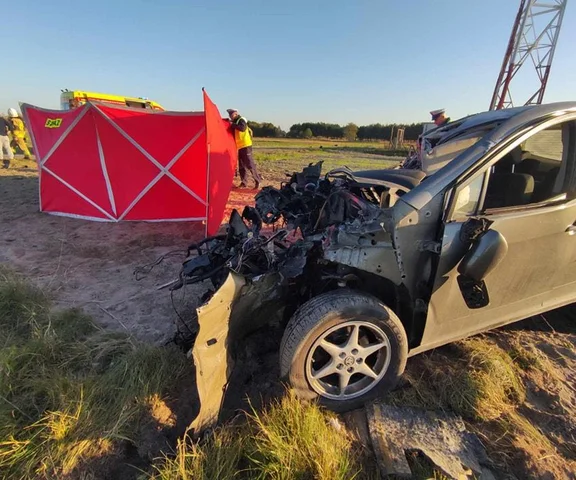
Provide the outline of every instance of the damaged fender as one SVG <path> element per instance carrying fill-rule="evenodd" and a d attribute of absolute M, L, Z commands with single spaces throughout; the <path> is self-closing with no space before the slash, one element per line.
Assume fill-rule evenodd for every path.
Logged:
<path fill-rule="evenodd" d="M 233 361 L 228 349 L 229 345 L 229 329 L 233 305 L 239 297 L 247 281 L 242 276 L 230 272 L 221 288 L 214 294 L 210 301 L 197 309 L 199 330 L 192 352 L 196 370 L 197 389 L 200 401 L 200 412 L 191 425 L 196 434 L 207 428 L 211 427 L 217 422 L 229 377 L 233 367 Z"/>
<path fill-rule="evenodd" d="M 199 329 L 192 351 L 192 355 L 196 370 L 196 378 L 200 409 L 197 416 L 191 425 L 196 435 L 206 429 L 213 427 L 217 422 L 226 394 L 226 390 L 234 368 L 236 355 L 242 339 L 248 334 L 265 324 L 282 311 L 283 297 L 282 281 L 280 273 L 270 273 L 251 280 L 230 270 L 225 281 L 208 302 L 197 309 Z"/>

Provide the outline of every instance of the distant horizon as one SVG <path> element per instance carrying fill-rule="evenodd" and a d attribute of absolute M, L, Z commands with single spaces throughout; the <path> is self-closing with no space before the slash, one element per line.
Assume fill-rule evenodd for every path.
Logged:
<path fill-rule="evenodd" d="M 296 124 L 315 123 L 337 124 L 341 126 L 345 126 L 350 123 L 356 123 L 354 122 L 350 122 L 340 123 L 332 121 L 318 120 L 297 121 L 285 127 L 267 120 L 247 118 L 248 122 L 265 123 L 271 123 L 285 131 L 288 132 L 291 126 Z M 106 92 L 95 90 L 66 89 L 69 91 L 80 91 L 103 94 L 136 98 L 140 98 L 153 101 L 165 107 L 161 102 L 154 98 L 144 97 L 136 97 L 115 92 Z M 389 125 L 408 125 L 428 123 L 432 123 L 430 118 L 426 121 L 420 121 L 401 123 L 402 122 L 384 121 L 362 124 L 355 124 L 358 126 L 367 126 L 376 124 Z M 61 90 L 58 95 L 58 105 L 49 107 L 38 105 L 33 106 L 54 110 L 56 111 L 61 110 L 60 105 L 60 95 L 62 92 Z M 164 110 L 167 111 L 181 112 L 190 111 L 197 111 L 195 110 Z M 218 107 L 221 111 L 223 118 L 227 116 L 226 111 L 222 112 L 222 108 Z M 18 110 L 20 105 L 28 102 L 18 101 Z M 209 96 L 208 89 L 205 89 Z M 239 111 L 240 115 L 245 115 Z M 4 114 L 2 111 L 0 114 Z"/>
<path fill-rule="evenodd" d="M 418 1 L 389 3 L 376 0 L 337 3 L 321 0 L 313 2 L 295 0 L 288 5 L 257 0 L 209 2 L 205 0 L 174 0 L 160 6 L 150 0 L 103 1 L 97 3 L 56 0 L 52 2 L 28 2 L 3 12 L 4 25 L 20 25 L 25 18 L 25 32 L 18 36 L 18 55 L 9 55 L 10 71 L 0 77 L 0 112 L 24 102 L 47 108 L 59 109 L 60 90 L 66 88 L 150 98 L 172 111 L 201 110 L 203 86 L 224 115 L 227 108 L 236 108 L 249 120 L 274 123 L 286 131 L 293 123 L 318 122 L 365 125 L 380 123 L 410 124 L 430 121 L 429 111 L 442 108 L 454 119 L 488 109 L 519 2 L 445 0 L 441 2 Z M 544 103 L 575 99 L 576 71 L 571 50 L 576 41 L 576 9 L 568 3 L 545 97 Z M 515 104 L 523 104 L 534 90 L 529 78 L 519 77 L 522 84 L 514 89 Z"/>

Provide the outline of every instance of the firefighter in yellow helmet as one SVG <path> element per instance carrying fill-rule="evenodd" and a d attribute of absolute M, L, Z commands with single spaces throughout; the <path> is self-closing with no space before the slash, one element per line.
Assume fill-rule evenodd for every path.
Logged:
<path fill-rule="evenodd" d="M 247 170 L 252 174 L 255 184 L 255 189 L 259 188 L 261 178 L 258 172 L 253 158 L 252 149 L 252 132 L 245 118 L 239 115 L 237 109 L 227 109 L 230 119 L 230 127 L 234 135 L 238 152 L 238 169 L 241 181 L 239 188 L 246 188 L 247 176 Z"/>
<path fill-rule="evenodd" d="M 25 138 L 26 132 L 24 123 L 22 119 L 14 108 L 8 108 L 8 114 L 13 125 L 12 138 L 12 143 L 17 145 L 24 154 L 24 159 L 30 159 L 30 152 L 26 143 Z"/>

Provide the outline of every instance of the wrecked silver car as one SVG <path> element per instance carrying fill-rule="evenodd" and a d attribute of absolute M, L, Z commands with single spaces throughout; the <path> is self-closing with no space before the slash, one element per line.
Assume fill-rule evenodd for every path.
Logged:
<path fill-rule="evenodd" d="M 256 195 L 255 206 L 233 213 L 225 233 L 191 246 L 177 283 L 170 288 L 208 280 L 212 283 L 197 311 L 198 332 L 191 350 L 196 367 L 201 410 L 193 425 L 198 430 L 215 423 L 242 337 L 273 320 L 285 326 L 279 354 L 281 376 L 304 398 L 316 398 L 327 407 L 339 411 L 354 408 L 396 385 L 410 356 L 462 338 L 576 301 L 576 103 L 562 103 L 489 112 L 457 121 L 428 134 L 419 153 L 422 169 L 400 169 L 353 172 L 344 167 L 321 175 L 321 163 L 309 166 L 277 188 L 266 187 Z"/>

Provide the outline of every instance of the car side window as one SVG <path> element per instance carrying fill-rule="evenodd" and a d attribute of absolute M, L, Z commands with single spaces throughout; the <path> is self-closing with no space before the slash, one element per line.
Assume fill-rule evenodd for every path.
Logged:
<path fill-rule="evenodd" d="M 485 175 L 481 174 L 476 176 L 471 182 L 457 190 L 455 199 L 454 208 L 452 216 L 454 218 L 460 218 L 470 216 L 476 214 L 479 204 L 481 196 Z"/>
<path fill-rule="evenodd" d="M 490 168 L 484 203 L 482 210 L 487 210 L 516 207 L 542 203 L 557 198 L 568 191 L 569 187 L 567 180 L 573 173 L 575 167 L 574 150 L 575 133 L 573 121 L 558 124 L 537 132 L 505 155 Z"/>

